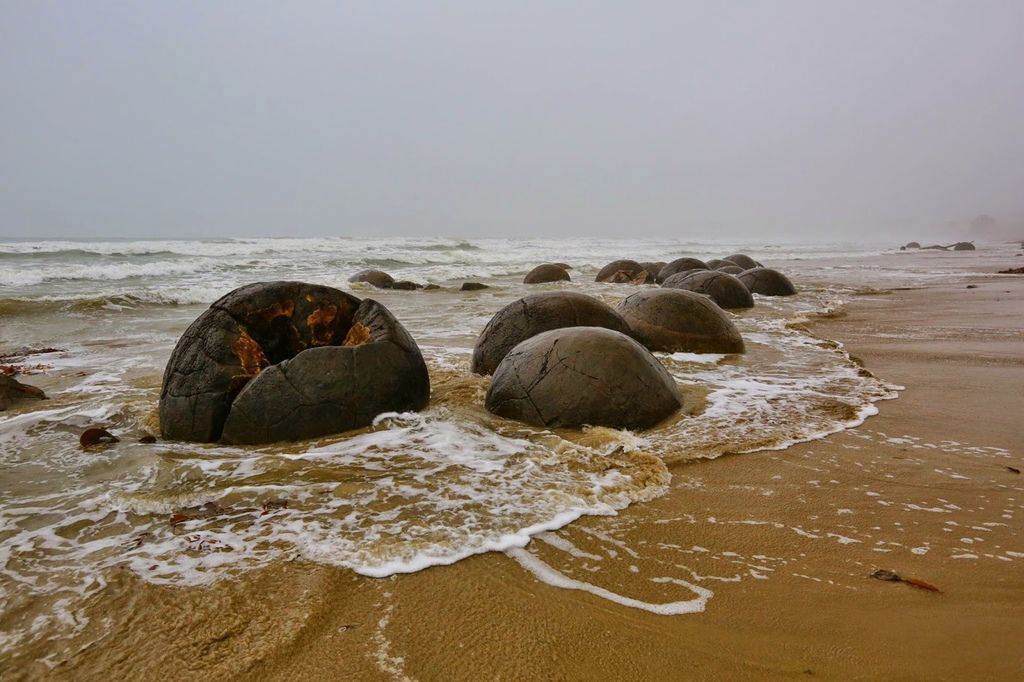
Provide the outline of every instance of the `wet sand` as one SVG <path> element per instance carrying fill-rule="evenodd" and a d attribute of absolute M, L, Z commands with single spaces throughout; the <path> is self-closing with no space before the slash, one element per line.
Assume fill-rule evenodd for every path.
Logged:
<path fill-rule="evenodd" d="M 859 428 L 781 451 L 744 454 L 673 466 L 671 492 L 651 502 L 632 506 L 615 517 L 589 517 L 532 541 L 526 551 L 565 576 L 634 600 L 655 604 L 691 600 L 696 594 L 680 581 L 714 592 L 702 612 L 664 616 L 583 592 L 546 585 L 506 554 L 491 553 L 409 575 L 377 580 L 299 561 L 284 562 L 208 588 L 164 588 L 145 584 L 126 572 L 90 604 L 91 620 L 72 648 L 28 650 L 3 677 L 75 679 L 642 679 L 806 677 L 878 679 L 1019 679 L 1024 673 L 1024 476 L 1008 468 L 1024 469 L 1024 279 L 979 279 L 973 290 L 960 283 L 858 297 L 838 315 L 812 324 L 815 335 L 840 341 L 876 375 L 907 388 Z M 869 577 L 879 567 L 924 580 L 943 593 Z M 28 657 L 51 654 L 52 670 Z"/>

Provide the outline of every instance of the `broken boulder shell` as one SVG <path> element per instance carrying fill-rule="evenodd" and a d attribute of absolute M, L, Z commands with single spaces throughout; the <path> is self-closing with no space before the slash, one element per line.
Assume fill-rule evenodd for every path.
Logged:
<path fill-rule="evenodd" d="M 429 398 L 429 381 L 423 357 L 411 336 L 384 306 L 372 300 L 362 300 L 334 288 L 297 282 L 266 282 L 244 286 L 219 299 L 186 330 L 173 351 L 165 371 L 159 409 L 162 436 L 167 439 L 248 444 L 316 437 L 368 425 L 381 412 L 422 409 Z"/>
<path fill-rule="evenodd" d="M 496 313 L 481 332 L 474 347 L 471 368 L 475 374 L 491 375 L 507 353 L 524 340 L 543 332 L 559 328 L 581 326 L 606 328 L 629 334 L 629 326 L 616 311 L 602 301 L 578 292 L 552 291 L 527 296 L 508 305 Z"/>
<path fill-rule="evenodd" d="M 767 296 L 788 296 L 795 295 L 797 291 L 792 283 L 786 276 L 774 269 L 757 267 L 745 271 L 736 276 L 752 293 Z"/>
<path fill-rule="evenodd" d="M 709 296 L 720 307 L 724 309 L 734 309 L 749 308 L 754 306 L 754 301 L 750 292 L 744 284 L 735 276 L 715 270 L 693 272 L 679 278 L 673 277 L 665 281 L 662 287 L 688 290 Z"/>
<path fill-rule="evenodd" d="M 683 401 L 673 378 L 654 356 L 635 340 L 619 332 L 597 327 L 570 327 L 544 332 L 517 345 L 499 364 L 486 397 L 486 408 L 494 414 L 541 427 L 576 427 L 591 425 L 630 429 L 648 428 L 667 418 L 681 407 Z"/>
<path fill-rule="evenodd" d="M 655 282 L 656 273 L 649 272 L 639 263 L 632 260 L 616 260 L 604 266 L 595 277 L 595 282 L 616 283 L 632 283 L 639 284 Z"/>
<path fill-rule="evenodd" d="M 652 351 L 732 354 L 745 352 L 744 342 L 739 332 L 728 316 L 707 296 L 684 290 L 660 288 L 640 291 L 624 299 L 617 308 L 631 328 L 632 336 Z"/>
<path fill-rule="evenodd" d="M 12 377 L 4 374 L 0 374 L 0 411 L 5 410 L 23 401 L 30 400 L 44 400 L 47 398 L 45 394 L 41 389 L 27 384 L 23 384 L 16 380 Z"/>

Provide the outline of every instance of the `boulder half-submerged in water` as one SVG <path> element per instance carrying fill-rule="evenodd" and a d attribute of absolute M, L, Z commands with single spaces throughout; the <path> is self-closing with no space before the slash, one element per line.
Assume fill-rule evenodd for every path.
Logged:
<path fill-rule="evenodd" d="M 731 354 L 745 352 L 745 347 L 741 335 L 725 313 L 707 296 L 685 290 L 664 288 L 643 290 L 628 297 L 619 304 L 618 309 L 632 330 L 632 336 L 652 351 Z"/>
<path fill-rule="evenodd" d="M 544 427 L 578 427 L 584 425 L 598 425 L 616 428 L 641 429 L 655 425 L 679 409 L 683 401 L 674 380 L 654 356 L 635 340 L 619 332 L 596 327 L 570 327 L 545 332 L 520 343 L 499 364 L 486 398 L 486 409 L 497 415 Z"/>
<path fill-rule="evenodd" d="M 524 278 L 524 283 L 529 284 L 548 283 L 562 281 L 570 281 L 571 278 L 567 271 L 560 264 L 546 263 L 533 268 Z"/>
<path fill-rule="evenodd" d="M 731 309 L 750 308 L 754 306 L 754 301 L 752 295 L 743 282 L 736 277 L 721 271 L 713 270 L 703 270 L 686 273 L 679 273 L 669 278 L 663 283 L 663 287 L 687 290 L 708 296 L 723 309 Z"/>
<path fill-rule="evenodd" d="M 224 296 L 192 323 L 176 345 L 165 371 L 160 403 L 161 434 L 167 439 L 248 444 L 310 438 L 366 426 L 381 412 L 423 409 L 429 398 L 429 380 L 425 364 L 415 341 L 385 307 L 373 300 L 362 300 L 334 288 L 297 282 L 270 282 L 247 285 Z"/>
<path fill-rule="evenodd" d="M 496 313 L 484 328 L 477 340 L 473 352 L 471 369 L 476 374 L 491 375 L 508 352 L 521 342 L 540 333 L 558 328 L 582 326 L 591 327 L 602 327 L 629 334 L 629 326 L 616 311 L 602 301 L 578 292 L 558 291 L 530 295 L 511 303 Z"/>
<path fill-rule="evenodd" d="M 776 270 L 762 267 L 757 267 L 745 271 L 736 276 L 752 293 L 767 296 L 794 296 L 797 292 L 794 286 L 786 276 Z"/>

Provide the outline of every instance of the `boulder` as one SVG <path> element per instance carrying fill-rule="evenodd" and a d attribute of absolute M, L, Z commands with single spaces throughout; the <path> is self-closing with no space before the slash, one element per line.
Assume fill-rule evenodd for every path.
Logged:
<path fill-rule="evenodd" d="M 394 279 L 388 274 L 380 270 L 368 269 L 359 272 L 349 277 L 348 281 L 352 283 L 367 283 L 377 288 L 388 289 L 393 288 L 394 284 Z"/>
<path fill-rule="evenodd" d="M 734 254 L 726 257 L 722 260 L 730 261 L 739 266 L 745 269 L 749 269 L 759 267 L 759 265 L 755 260 L 748 256 L 743 254 Z"/>
<path fill-rule="evenodd" d="M 622 301 L 616 309 L 630 326 L 632 336 L 652 351 L 731 354 L 745 352 L 745 347 L 741 335 L 727 315 L 707 296 L 680 289 L 663 288 L 644 290 L 631 295 Z"/>
<path fill-rule="evenodd" d="M 395 290 L 417 290 L 422 289 L 425 287 L 418 283 L 405 280 L 394 282 L 391 288 Z"/>
<path fill-rule="evenodd" d="M 776 270 L 762 267 L 757 267 L 743 272 L 736 277 L 753 293 L 766 296 L 786 296 L 795 295 L 797 292 L 794 286 L 786 276 Z"/>
<path fill-rule="evenodd" d="M 909 249 L 918 249 L 922 248 L 920 243 L 915 241 L 911 241 L 906 244 L 904 248 Z"/>
<path fill-rule="evenodd" d="M 20 403 L 27 400 L 44 400 L 48 398 L 41 389 L 30 385 L 20 383 L 12 377 L 5 374 L 0 374 L 0 411 L 3 411 Z"/>
<path fill-rule="evenodd" d="M 540 265 L 532 269 L 524 278 L 524 284 L 531 284 L 546 283 L 562 281 L 570 281 L 570 276 L 562 266 L 550 263 Z"/>
<path fill-rule="evenodd" d="M 486 397 L 486 408 L 494 414 L 543 427 L 575 427 L 595 425 L 626 429 L 642 429 L 655 425 L 677 411 L 683 402 L 675 381 L 653 355 L 636 341 L 619 332 L 596 327 L 571 327 L 548 331 L 521 342 L 499 363 Z"/>
<path fill-rule="evenodd" d="M 228 293 L 197 318 L 179 339 L 165 370 L 159 408 L 162 437 L 169 439 L 208 442 L 258 443 L 309 438 L 365 426 L 380 412 L 422 409 L 429 397 L 429 378 L 418 347 L 401 324 L 379 302 L 359 299 L 338 289 L 298 282 L 263 282 L 245 286 Z"/>
<path fill-rule="evenodd" d="M 732 266 L 736 266 L 736 264 L 729 260 L 723 259 L 712 259 L 706 262 L 706 264 L 708 269 L 720 269 L 721 267 Z"/>
<path fill-rule="evenodd" d="M 460 290 L 464 292 L 471 291 L 477 291 L 486 289 L 491 288 L 487 285 L 482 283 L 476 282 L 466 282 L 461 285 Z"/>
<path fill-rule="evenodd" d="M 664 283 L 662 287 L 682 289 L 691 291 L 709 296 L 717 305 L 724 309 L 737 309 L 754 307 L 754 302 L 751 293 L 743 283 L 735 276 L 715 270 L 693 272 L 679 279 L 671 278 Z"/>
<path fill-rule="evenodd" d="M 708 265 L 699 259 L 691 258 L 680 258 L 670 262 L 660 269 L 657 275 L 657 282 L 662 283 L 668 278 L 680 272 L 694 270 L 704 270 L 708 269 Z"/>
<path fill-rule="evenodd" d="M 552 263 L 552 264 L 562 268 L 562 269 L 567 271 L 573 269 L 572 266 L 566 263 L 562 262 L 554 262 L 556 263 Z"/>
<path fill-rule="evenodd" d="M 742 267 L 734 265 L 729 265 L 727 266 L 722 266 L 716 269 L 717 271 L 732 275 L 737 275 L 745 270 Z"/>
<path fill-rule="evenodd" d="M 953 247 L 953 251 L 972 251 L 977 250 L 973 243 L 969 242 L 957 242 Z"/>
<path fill-rule="evenodd" d="M 641 267 L 648 272 L 654 274 L 657 282 L 657 276 L 660 271 L 667 263 L 659 261 L 652 262 L 640 262 Z"/>
<path fill-rule="evenodd" d="M 523 341 L 540 333 L 559 328 L 581 326 L 606 328 L 629 334 L 629 326 L 614 309 L 597 299 L 578 292 L 552 291 L 527 296 L 508 305 L 496 313 L 481 332 L 475 344 L 471 365 L 472 372 L 484 375 L 492 374 L 498 365 L 511 349 Z"/>
<path fill-rule="evenodd" d="M 601 269 L 595 278 L 595 282 L 616 283 L 633 283 L 638 284 L 654 282 L 656 275 L 645 269 L 641 264 L 631 260 L 617 260 L 608 264 Z"/>

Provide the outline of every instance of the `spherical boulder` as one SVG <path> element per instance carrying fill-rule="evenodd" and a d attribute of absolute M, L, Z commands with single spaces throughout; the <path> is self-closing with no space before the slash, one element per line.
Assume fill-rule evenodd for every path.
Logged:
<path fill-rule="evenodd" d="M 708 269 L 720 269 L 721 267 L 732 266 L 736 266 L 736 264 L 729 260 L 725 259 L 712 259 L 706 262 L 706 264 Z"/>
<path fill-rule="evenodd" d="M 744 268 L 734 265 L 729 265 L 727 266 L 722 266 L 716 269 L 717 271 L 732 275 L 737 275 L 745 270 Z"/>
<path fill-rule="evenodd" d="M 638 342 L 620 332 L 594 327 L 571 327 L 544 332 L 517 345 L 499 364 L 486 397 L 486 408 L 494 414 L 543 427 L 576 427 L 591 425 L 627 429 L 642 429 L 655 425 L 678 410 L 683 401 L 674 380 L 656 358 Z"/>
<path fill-rule="evenodd" d="M 677 288 L 676 284 L 688 277 L 692 274 L 700 272 L 704 272 L 707 270 L 698 269 L 682 270 L 674 274 L 665 279 L 662 283 L 662 287 Z"/>
<path fill-rule="evenodd" d="M 652 351 L 731 354 L 746 352 L 741 335 L 725 313 L 708 297 L 691 291 L 669 288 L 642 290 L 624 299 L 616 308 L 630 326 L 632 336 Z"/>
<path fill-rule="evenodd" d="M 748 256 L 743 254 L 734 254 L 725 257 L 723 260 L 731 261 L 733 263 L 745 269 L 751 269 L 749 268 L 759 267 L 758 263 L 755 260 Z"/>
<path fill-rule="evenodd" d="M 328 287 L 297 282 L 264 282 L 244 286 L 222 297 L 194 321 L 178 341 L 165 370 L 159 408 L 161 433 L 166 439 L 247 444 L 310 438 L 366 426 L 381 412 L 417 410 L 425 406 L 429 396 L 429 380 L 423 357 L 411 336 L 383 305 Z"/>
<path fill-rule="evenodd" d="M 737 277 L 720 271 L 709 270 L 693 272 L 686 276 L 679 279 L 671 278 L 664 283 L 663 287 L 683 289 L 710 296 L 718 306 L 725 309 L 753 308 L 754 302 L 751 293 Z"/>
<path fill-rule="evenodd" d="M 762 267 L 756 267 L 745 271 L 736 277 L 753 293 L 766 296 L 794 296 L 797 292 L 791 281 L 784 275 L 776 270 Z"/>
<path fill-rule="evenodd" d="M 423 289 L 424 285 L 412 281 L 404 280 L 399 281 L 395 281 L 391 288 L 395 290 L 400 290 L 409 291 Z"/>
<path fill-rule="evenodd" d="M 915 241 L 911 241 L 906 244 L 903 248 L 908 249 L 918 249 L 922 248 L 920 243 Z"/>
<path fill-rule="evenodd" d="M 957 242 L 953 247 L 953 251 L 972 251 L 977 249 L 972 242 Z"/>
<path fill-rule="evenodd" d="M 581 326 L 606 328 L 629 334 L 629 326 L 616 311 L 602 301 L 578 292 L 552 291 L 527 296 L 514 302 L 497 312 L 487 324 L 476 341 L 471 362 L 471 372 L 484 375 L 492 374 L 507 353 L 524 340 L 543 332 L 559 328 Z"/>
<path fill-rule="evenodd" d="M 570 276 L 562 266 L 549 263 L 540 265 L 532 269 L 524 278 L 524 284 L 531 284 L 546 283 L 571 280 Z"/>
<path fill-rule="evenodd" d="M 395 282 L 391 275 L 379 270 L 371 269 L 367 269 L 356 273 L 348 278 L 348 281 L 352 283 L 367 283 L 377 288 L 388 289 L 393 288 Z"/>
<path fill-rule="evenodd" d="M 648 271 L 638 262 L 630 260 L 617 260 L 606 265 L 600 270 L 595 278 L 595 282 L 616 283 L 632 283 L 636 284 L 651 283 L 655 281 L 656 274 Z"/>
<path fill-rule="evenodd" d="M 662 283 L 669 277 L 680 272 L 692 270 L 703 270 L 708 269 L 707 264 L 699 259 L 691 258 L 680 258 L 667 263 L 657 274 L 657 282 Z"/>

